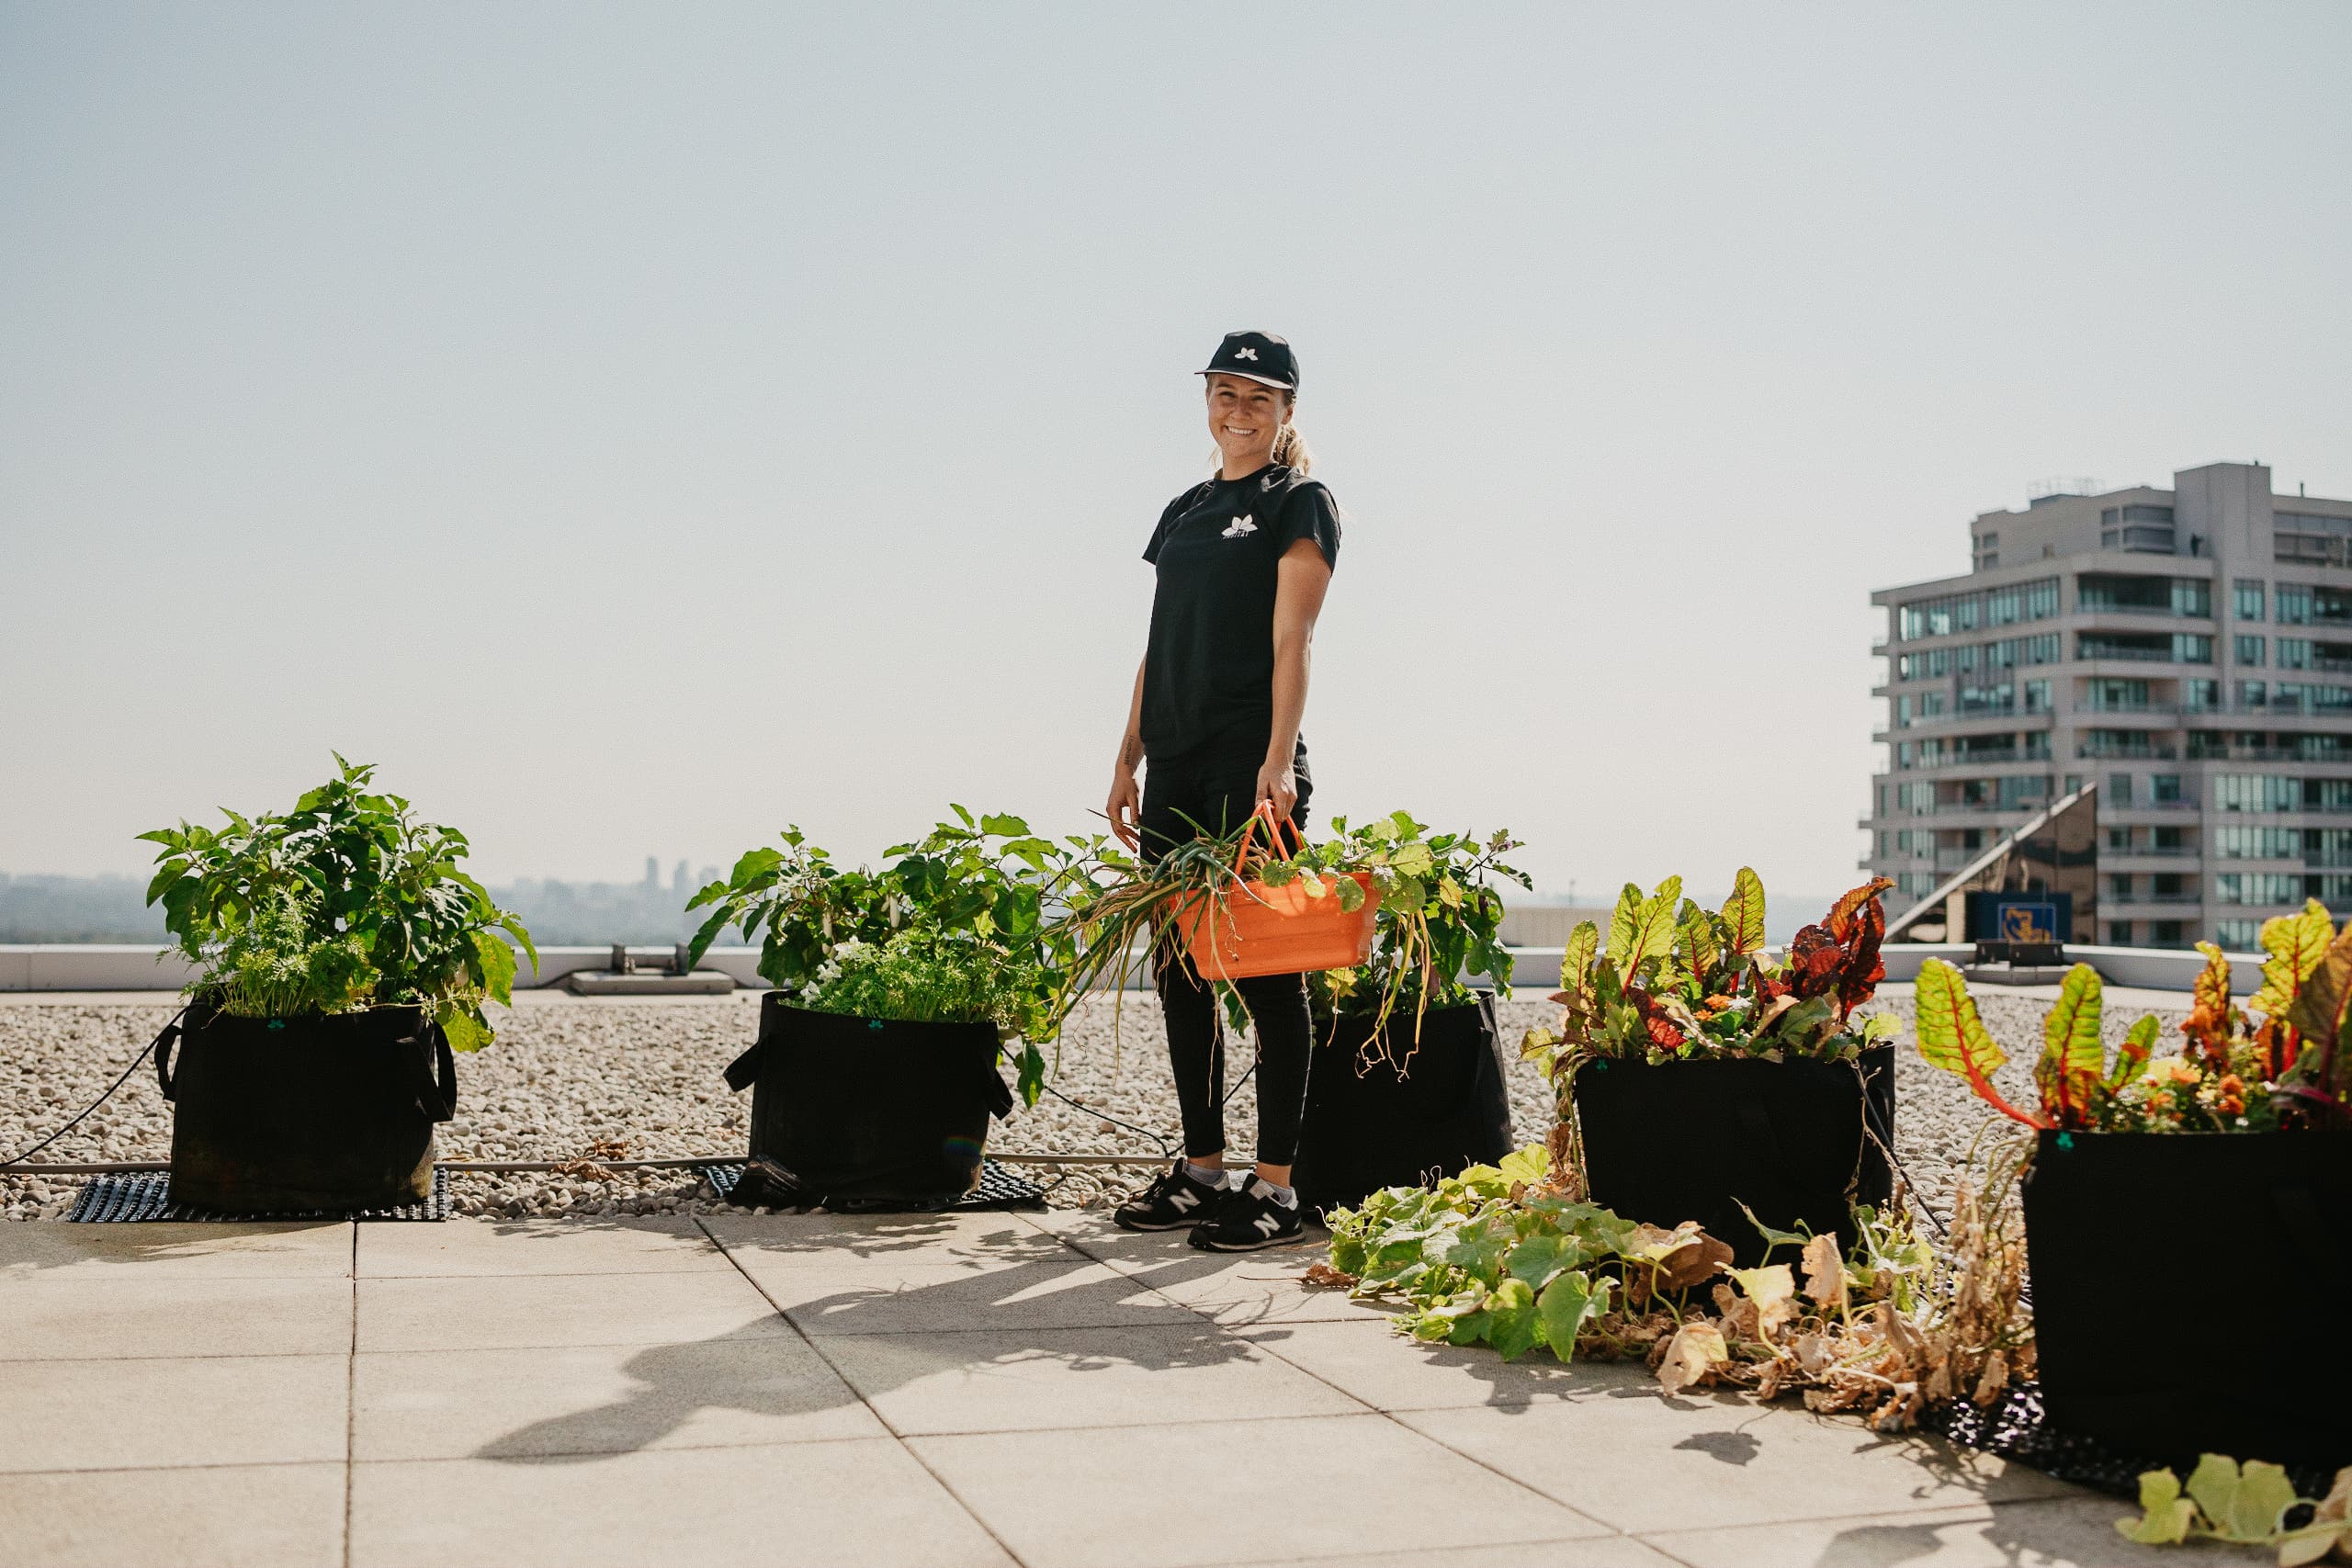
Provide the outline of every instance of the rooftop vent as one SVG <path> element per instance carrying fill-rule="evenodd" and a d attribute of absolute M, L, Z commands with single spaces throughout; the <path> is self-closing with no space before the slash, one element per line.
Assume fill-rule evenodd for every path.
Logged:
<path fill-rule="evenodd" d="M 2098 494 L 2102 491 L 2099 481 L 2090 476 L 2048 478 L 2038 481 L 2029 487 L 2029 507 L 2036 507 L 2063 498 Z"/>

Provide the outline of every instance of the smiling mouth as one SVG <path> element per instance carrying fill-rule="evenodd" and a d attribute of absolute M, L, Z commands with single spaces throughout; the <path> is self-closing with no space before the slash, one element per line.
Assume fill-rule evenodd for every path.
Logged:
<path fill-rule="evenodd" d="M 1227 434 L 1247 438 L 1253 438 L 1259 432 L 1255 427 L 1238 427 L 1229 425 L 1223 427 Z"/>

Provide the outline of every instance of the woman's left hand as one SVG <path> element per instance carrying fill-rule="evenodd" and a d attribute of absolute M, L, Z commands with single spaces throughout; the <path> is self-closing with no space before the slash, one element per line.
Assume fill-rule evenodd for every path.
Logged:
<path fill-rule="evenodd" d="M 1269 761 L 1261 766 L 1256 784 L 1256 798 L 1260 803 L 1272 801 L 1277 819 L 1287 822 L 1295 806 L 1297 792 L 1295 771 L 1292 762 Z"/>

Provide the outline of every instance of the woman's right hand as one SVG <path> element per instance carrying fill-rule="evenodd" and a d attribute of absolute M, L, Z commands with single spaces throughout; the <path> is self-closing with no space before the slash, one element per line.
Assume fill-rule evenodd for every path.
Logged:
<path fill-rule="evenodd" d="M 1115 836 L 1132 851 L 1140 850 L 1139 817 L 1140 794 L 1135 772 L 1130 766 L 1117 765 L 1104 811 Z"/>

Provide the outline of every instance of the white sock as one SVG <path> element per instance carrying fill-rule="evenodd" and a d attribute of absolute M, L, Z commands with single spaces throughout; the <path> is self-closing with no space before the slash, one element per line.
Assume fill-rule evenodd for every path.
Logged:
<path fill-rule="evenodd" d="M 1285 1208 L 1296 1208 L 1298 1200 L 1295 1188 L 1286 1186 L 1277 1186 L 1260 1178 L 1255 1179 L 1253 1185 L 1266 1196 Z"/>
<path fill-rule="evenodd" d="M 1184 1173 L 1193 1179 L 1210 1186 L 1222 1188 L 1227 1184 L 1227 1173 L 1221 1168 L 1207 1168 L 1195 1165 L 1187 1160 L 1184 1165 Z"/>

